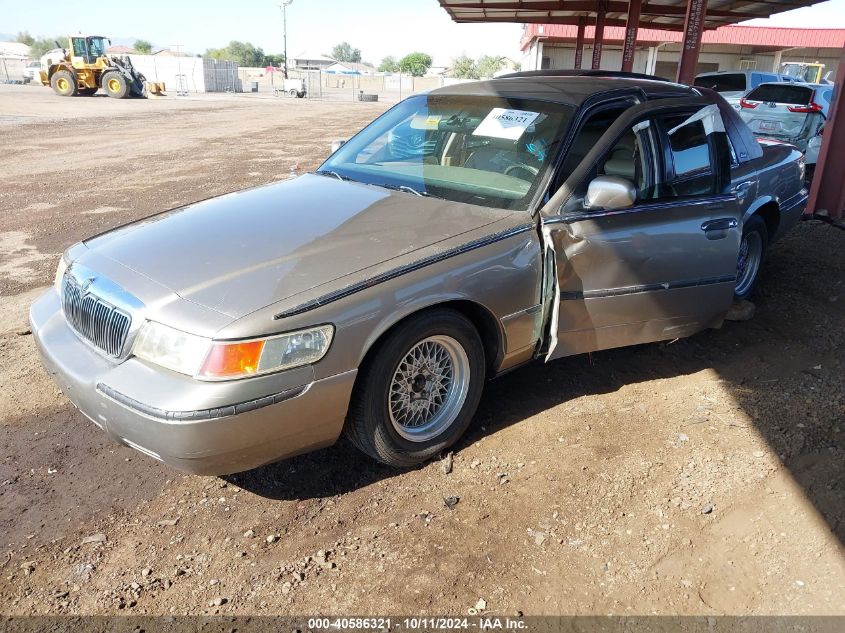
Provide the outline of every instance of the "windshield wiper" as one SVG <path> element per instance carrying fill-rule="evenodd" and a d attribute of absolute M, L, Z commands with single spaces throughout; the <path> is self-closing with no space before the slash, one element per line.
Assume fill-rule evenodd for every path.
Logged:
<path fill-rule="evenodd" d="M 329 170 L 316 170 L 314 173 L 325 176 L 329 176 L 334 177 L 342 181 L 349 181 L 353 179 L 342 175 L 335 171 Z"/>
<path fill-rule="evenodd" d="M 420 197 L 428 197 L 437 198 L 438 196 L 433 195 L 426 191 L 421 191 L 407 185 L 381 184 L 374 185 L 380 187 L 387 189 L 399 191 L 403 191 Z"/>

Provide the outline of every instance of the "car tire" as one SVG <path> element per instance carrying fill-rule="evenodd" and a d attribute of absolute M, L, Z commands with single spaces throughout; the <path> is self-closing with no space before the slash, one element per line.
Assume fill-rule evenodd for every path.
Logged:
<path fill-rule="evenodd" d="M 297 98 L 298 96 L 298 91 L 294 89 L 290 89 L 288 93 L 291 98 Z"/>
<path fill-rule="evenodd" d="M 77 80 L 73 73 L 67 70 L 59 70 L 54 73 L 50 79 L 50 84 L 55 93 L 62 96 L 74 96 L 77 92 Z"/>
<path fill-rule="evenodd" d="M 109 97 L 120 99 L 127 96 L 129 89 L 129 85 L 127 79 L 122 73 L 115 71 L 105 73 L 102 77 L 101 82 L 103 88 Z"/>
<path fill-rule="evenodd" d="M 753 293 L 757 284 L 760 271 L 765 260 L 769 238 L 767 226 L 763 218 L 758 215 L 754 215 L 744 223 L 737 264 L 737 276 L 735 288 L 735 300 L 741 300 L 748 299 Z"/>
<path fill-rule="evenodd" d="M 458 312 L 448 309 L 434 309 L 419 314 L 400 324 L 381 341 L 360 370 L 345 426 L 345 435 L 358 449 L 379 462 L 398 468 L 411 467 L 430 459 L 455 442 L 463 435 L 476 411 L 483 390 L 486 366 L 483 343 L 473 324 Z"/>

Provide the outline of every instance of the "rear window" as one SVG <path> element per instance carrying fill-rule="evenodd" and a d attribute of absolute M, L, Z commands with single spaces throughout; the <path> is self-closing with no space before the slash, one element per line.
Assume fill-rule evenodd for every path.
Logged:
<path fill-rule="evenodd" d="M 728 74 L 708 75 L 697 77 L 694 84 L 697 87 L 709 88 L 718 92 L 744 92 L 746 89 L 746 75 L 743 73 L 726 73 Z"/>
<path fill-rule="evenodd" d="M 808 105 L 811 101 L 813 93 L 812 89 L 806 87 L 788 83 L 773 85 L 763 85 L 751 91 L 746 97 L 747 100 L 774 103 L 793 104 Z"/>

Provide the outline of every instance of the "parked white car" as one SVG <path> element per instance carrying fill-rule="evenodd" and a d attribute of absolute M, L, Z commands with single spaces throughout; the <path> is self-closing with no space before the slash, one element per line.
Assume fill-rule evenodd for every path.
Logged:
<path fill-rule="evenodd" d="M 806 170 L 805 175 L 805 180 L 808 185 L 812 182 L 816 165 L 818 161 L 819 155 L 823 140 L 824 126 L 822 126 L 816 135 L 811 138 L 808 142 L 805 157 Z"/>
<path fill-rule="evenodd" d="M 834 90 L 834 85 L 791 83 L 766 83 L 752 90 L 740 100 L 742 118 L 757 137 L 789 142 L 803 152 L 807 152 L 809 140 L 816 136 L 823 125 L 829 112 Z"/>
<path fill-rule="evenodd" d="M 26 66 L 23 73 L 23 78 L 25 83 L 35 82 L 39 81 L 39 77 L 40 63 L 37 61 L 30 61 Z"/>
<path fill-rule="evenodd" d="M 754 70 L 740 70 L 736 71 L 718 71 L 698 74 L 693 85 L 697 87 L 709 88 L 719 93 L 737 110 L 741 110 L 740 100 L 746 93 L 764 83 L 779 82 L 793 82 L 797 81 L 794 77 L 784 74 Z"/>

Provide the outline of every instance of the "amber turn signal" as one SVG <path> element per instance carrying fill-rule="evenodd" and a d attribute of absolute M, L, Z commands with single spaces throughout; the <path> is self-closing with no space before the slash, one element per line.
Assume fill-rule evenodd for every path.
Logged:
<path fill-rule="evenodd" d="M 231 343 L 214 343 L 200 373 L 203 377 L 214 378 L 242 377 L 257 373 L 265 343 L 264 339 L 256 341 Z"/>

